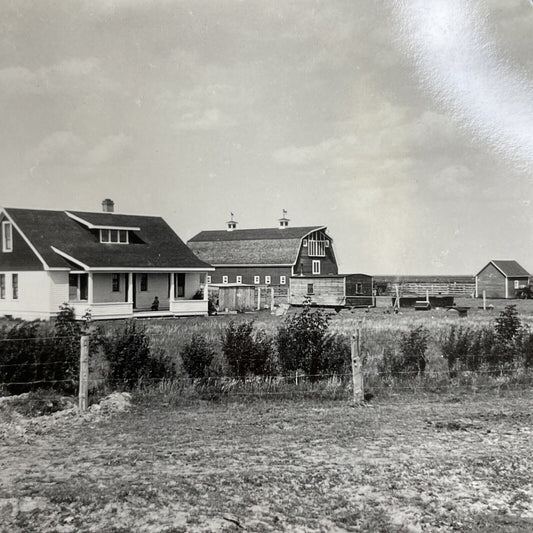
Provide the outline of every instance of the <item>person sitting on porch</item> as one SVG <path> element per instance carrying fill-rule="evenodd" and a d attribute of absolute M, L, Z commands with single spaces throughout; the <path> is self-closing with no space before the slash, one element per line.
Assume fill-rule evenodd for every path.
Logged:
<path fill-rule="evenodd" d="M 151 310 L 154 311 L 158 311 L 159 307 L 159 301 L 158 296 L 155 296 L 154 300 L 151 306 Z"/>

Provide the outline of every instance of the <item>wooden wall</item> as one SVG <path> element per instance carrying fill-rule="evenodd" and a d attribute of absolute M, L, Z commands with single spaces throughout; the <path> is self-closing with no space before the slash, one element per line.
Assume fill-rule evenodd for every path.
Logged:
<path fill-rule="evenodd" d="M 313 304 L 323 306 L 335 306 L 344 305 L 345 287 L 345 278 L 341 276 L 322 277 L 314 276 L 296 276 L 290 278 L 289 299 L 289 303 L 293 305 L 302 305 L 308 296 Z M 308 290 L 312 283 L 312 293 Z"/>
<path fill-rule="evenodd" d="M 482 297 L 484 290 L 486 293 L 486 298 L 505 298 L 505 288 L 506 278 L 494 265 L 489 264 L 477 275 L 477 291 L 478 297 Z M 514 298 L 514 290 L 512 295 Z"/>

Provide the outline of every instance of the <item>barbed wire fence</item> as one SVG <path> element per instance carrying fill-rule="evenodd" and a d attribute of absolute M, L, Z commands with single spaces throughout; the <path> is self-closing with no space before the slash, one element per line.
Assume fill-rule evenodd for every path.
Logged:
<path fill-rule="evenodd" d="M 486 390 L 499 392 L 508 388 L 533 385 L 533 370 L 525 368 L 505 369 L 480 369 L 469 371 L 455 371 L 453 377 L 449 369 L 427 369 L 423 371 L 397 371 L 393 373 L 380 371 L 375 366 L 366 364 L 368 354 L 364 344 L 364 332 L 358 327 L 351 337 L 351 362 L 344 372 L 324 372 L 309 374 L 299 371 L 280 375 L 239 377 L 232 375 L 220 375 L 212 377 L 192 378 L 187 376 L 159 377 L 144 377 L 136 384 L 138 388 L 158 388 L 162 391 L 177 393 L 191 389 L 207 397 L 221 395 L 230 397 L 299 398 L 326 398 L 345 399 L 356 405 L 362 405 L 369 396 L 377 397 L 400 394 L 449 392 L 463 390 L 471 392 Z M 39 361 L 0 362 L 0 391 L 9 391 L 9 387 L 18 386 L 32 390 L 41 387 L 53 390 L 68 386 L 78 392 L 78 407 L 81 412 L 87 411 L 89 403 L 89 391 L 100 388 L 125 389 L 129 384 L 123 379 L 111 379 L 107 376 L 96 376 L 90 373 L 90 351 L 91 335 L 48 336 L 0 339 L 0 344 L 11 343 L 21 353 L 25 343 L 39 343 L 45 341 L 68 340 L 79 344 L 79 361 L 74 369 L 72 361 L 57 360 Z M 60 369 L 64 371 L 69 366 L 70 376 L 57 379 L 52 372 L 46 372 L 41 369 Z M 16 369 L 22 369 L 26 372 L 33 367 L 35 379 L 18 379 Z"/>

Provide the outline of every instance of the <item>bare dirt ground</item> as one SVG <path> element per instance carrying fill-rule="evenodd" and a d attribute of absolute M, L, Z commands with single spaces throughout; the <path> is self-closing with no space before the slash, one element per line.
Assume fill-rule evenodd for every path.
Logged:
<path fill-rule="evenodd" d="M 82 419 L 71 414 L 44 425 L 37 419 L 20 430 L 20 421 L 4 422 L 0 454 L 0 529 L 6 532 L 38 531 L 47 532 L 313 531 L 505 531 L 530 532 L 533 528 L 533 391 L 463 397 L 405 397 L 355 408 L 344 402 L 272 402 L 236 403 L 173 408 L 165 405 L 136 406 L 130 411 L 106 416 L 96 412 Z"/>

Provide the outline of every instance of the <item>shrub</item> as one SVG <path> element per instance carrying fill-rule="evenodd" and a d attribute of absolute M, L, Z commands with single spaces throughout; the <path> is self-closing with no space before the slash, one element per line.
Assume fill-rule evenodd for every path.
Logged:
<path fill-rule="evenodd" d="M 120 385 L 124 388 L 131 389 L 145 380 L 156 380 L 165 378 L 172 379 L 176 374 L 173 362 L 167 357 L 163 351 L 152 353 L 149 341 L 144 329 L 133 320 L 127 321 L 123 329 L 117 331 L 110 337 L 103 340 L 103 348 L 109 363 L 109 379 L 115 388 Z"/>
<path fill-rule="evenodd" d="M 312 380 L 316 380 L 318 376 L 327 366 L 325 359 L 328 335 L 329 319 L 320 310 L 312 311 L 309 306 L 305 306 L 301 313 L 287 317 L 285 323 L 277 330 L 276 341 L 281 366 L 285 371 L 294 372 L 301 370 L 310 375 Z"/>
<path fill-rule="evenodd" d="M 488 327 L 478 328 L 465 328 L 452 326 L 448 332 L 443 335 L 441 342 L 442 355 L 447 360 L 450 377 L 456 377 L 459 371 L 477 371 L 484 367 L 490 359 L 494 344 L 494 333 L 492 329 Z"/>
<path fill-rule="evenodd" d="M 506 344 L 515 342 L 524 332 L 524 327 L 516 309 L 516 305 L 507 305 L 505 308 L 496 319 L 494 328 L 496 341 L 502 343 Z"/>
<path fill-rule="evenodd" d="M 426 366 L 426 360 L 425 355 L 427 350 L 429 335 L 429 331 L 423 326 L 419 326 L 406 333 L 402 334 L 400 345 L 400 357 L 396 361 L 397 368 L 395 372 L 424 373 Z"/>
<path fill-rule="evenodd" d="M 261 375 L 269 375 L 273 373 L 275 367 L 272 357 L 272 341 L 268 335 L 262 330 L 254 331 L 253 321 L 237 324 L 232 320 L 226 328 L 222 335 L 222 350 L 233 375 L 237 377 L 244 377 L 248 374 Z"/>
<path fill-rule="evenodd" d="M 340 334 L 330 334 L 325 337 L 322 358 L 322 371 L 328 374 L 342 375 L 347 374 L 351 374 L 351 346 L 350 339 Z"/>
<path fill-rule="evenodd" d="M 198 334 L 193 334 L 192 338 L 184 347 L 181 353 L 182 362 L 185 370 L 190 378 L 201 378 L 209 376 L 209 369 L 214 357 L 215 352 L 212 346 L 205 336 Z"/>

